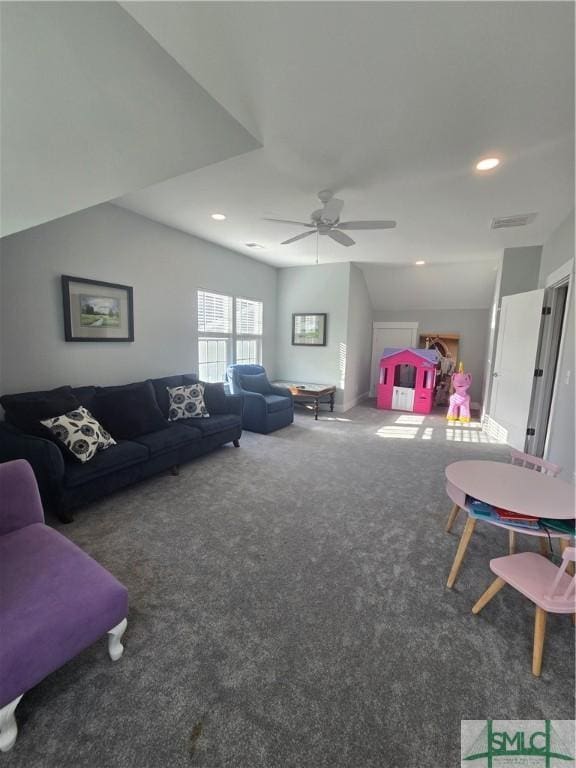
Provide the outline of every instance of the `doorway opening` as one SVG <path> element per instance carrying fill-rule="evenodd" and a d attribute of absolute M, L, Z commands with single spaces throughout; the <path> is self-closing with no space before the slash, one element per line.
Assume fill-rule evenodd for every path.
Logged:
<path fill-rule="evenodd" d="M 564 329 L 570 283 L 568 276 L 560 282 L 546 289 L 544 296 L 544 321 L 541 330 L 535 375 L 529 422 L 530 427 L 525 450 L 533 455 L 540 457 L 544 454 L 550 421 Z"/>

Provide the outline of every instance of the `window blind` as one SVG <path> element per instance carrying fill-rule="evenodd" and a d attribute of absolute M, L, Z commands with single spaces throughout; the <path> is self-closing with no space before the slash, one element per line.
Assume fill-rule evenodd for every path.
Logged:
<path fill-rule="evenodd" d="M 263 334 L 263 303 L 260 301 L 251 300 L 243 298 L 236 298 L 236 334 L 239 336 L 258 336 Z"/>
<path fill-rule="evenodd" d="M 199 333 L 207 333 L 232 334 L 233 316 L 233 301 L 232 297 L 204 291 L 198 291 L 198 329 Z"/>

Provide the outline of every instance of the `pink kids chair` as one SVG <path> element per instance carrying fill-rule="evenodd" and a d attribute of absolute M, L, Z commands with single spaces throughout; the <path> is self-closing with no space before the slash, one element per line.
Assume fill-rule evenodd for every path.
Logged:
<path fill-rule="evenodd" d="M 463 362 L 460 362 L 458 371 L 452 375 L 452 384 L 455 392 L 450 396 L 447 417 L 447 421 L 458 421 L 462 423 L 466 423 L 470 422 L 470 397 L 468 390 L 472 382 L 472 374 L 464 372 Z"/>
<path fill-rule="evenodd" d="M 576 560 L 576 549 L 572 546 L 564 548 L 562 566 L 558 567 L 537 553 L 522 553 L 498 558 L 490 560 L 490 568 L 497 577 L 472 608 L 473 613 L 478 614 L 491 599 L 507 584 L 513 587 L 536 605 L 532 670 L 533 675 L 539 677 L 541 672 L 547 613 L 572 614 L 576 611 L 576 578 L 567 574 L 568 565 Z"/>
<path fill-rule="evenodd" d="M 512 449 L 510 450 L 511 464 L 528 468 L 541 473 L 555 478 L 561 471 L 562 467 L 558 465 L 535 456 Z"/>

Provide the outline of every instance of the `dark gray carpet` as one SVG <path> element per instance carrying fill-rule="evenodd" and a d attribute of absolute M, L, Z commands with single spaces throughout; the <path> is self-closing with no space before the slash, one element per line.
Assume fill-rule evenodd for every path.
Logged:
<path fill-rule="evenodd" d="M 475 427 L 447 429 L 444 419 L 403 416 L 362 405 L 346 414 L 314 422 L 309 413 L 299 411 L 295 425 L 266 437 L 245 432 L 239 449 L 228 447 L 184 467 L 179 478 L 165 474 L 80 511 L 74 524 L 60 529 L 127 584 L 131 598 L 125 657 L 114 665 L 108 658 L 104 639 L 26 695 L 17 710 L 20 732 L 14 751 L 0 758 L 6 766 L 57 768 L 373 768 L 452 768 L 459 764 L 460 718 L 573 718 L 574 632 L 569 617 L 550 617 L 542 679 L 531 677 L 532 605 L 508 587 L 476 618 L 469 611 L 491 579 L 488 558 L 506 553 L 507 532 L 479 524 L 455 591 L 446 591 L 445 584 L 462 521 L 451 536 L 442 532 L 450 504 L 444 493 L 443 467 L 464 457 L 507 459 L 506 448 L 484 442 Z M 524 536 L 520 544 L 533 548 Z"/>

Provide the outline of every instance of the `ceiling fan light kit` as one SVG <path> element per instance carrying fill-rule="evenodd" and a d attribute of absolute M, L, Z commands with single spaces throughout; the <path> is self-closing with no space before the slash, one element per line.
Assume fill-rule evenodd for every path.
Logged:
<path fill-rule="evenodd" d="M 355 245 L 355 241 L 344 231 L 390 229 L 396 227 L 396 222 L 392 220 L 365 220 L 341 222 L 340 215 L 345 202 L 335 197 L 330 190 L 323 190 L 317 194 L 323 207 L 312 212 L 310 223 L 274 218 L 267 218 L 263 220 L 279 223 L 302 226 L 311 230 L 282 241 L 281 245 L 287 245 L 315 234 L 329 237 L 338 244 L 348 247 Z"/>

